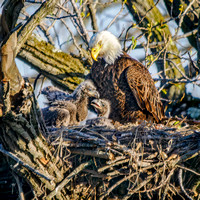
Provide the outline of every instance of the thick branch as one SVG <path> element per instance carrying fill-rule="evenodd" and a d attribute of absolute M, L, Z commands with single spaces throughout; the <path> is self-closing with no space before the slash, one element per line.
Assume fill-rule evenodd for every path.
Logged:
<path fill-rule="evenodd" d="M 92 160 L 89 161 L 85 163 L 83 163 L 75 169 L 74 170 L 74 171 L 69 174 L 56 188 L 55 190 L 50 193 L 47 197 L 47 199 L 52 199 L 56 194 L 58 192 L 61 190 L 62 190 L 63 187 L 67 187 L 66 186 L 73 178 L 73 177 L 77 175 L 84 169 L 88 166 L 90 166 L 92 164 Z"/>
<path fill-rule="evenodd" d="M 91 0 L 89 0 L 88 7 L 89 10 L 92 23 L 92 26 L 95 31 L 98 31 L 98 28 L 96 16 L 96 2 L 94 2 Z"/>
<path fill-rule="evenodd" d="M 12 29 L 14 28 L 18 18 L 20 12 L 24 5 L 24 0 L 7 0 L 9 1 L 4 1 L 4 8 L 2 12 L 1 23 L 2 29 L 0 31 L 0 41 L 6 38 L 4 38 L 4 37 L 11 33 Z"/>
<path fill-rule="evenodd" d="M 70 90 L 74 90 L 78 84 L 83 81 L 84 78 L 87 73 L 87 71 L 79 60 L 63 52 L 59 52 L 55 47 L 44 41 L 38 41 L 36 37 L 32 36 L 31 36 L 22 48 L 18 55 L 21 58 L 33 66 L 37 70 L 58 84 L 67 88 Z"/>
<path fill-rule="evenodd" d="M 30 18 L 23 26 L 18 34 L 18 45 L 16 51 L 16 53 L 17 55 L 20 49 L 26 41 L 30 35 L 31 35 L 33 30 L 38 26 L 42 19 L 49 14 L 55 9 L 55 6 L 57 2 L 57 0 L 47 0 L 49 1 L 44 1 L 44 2 L 39 8 Z"/>

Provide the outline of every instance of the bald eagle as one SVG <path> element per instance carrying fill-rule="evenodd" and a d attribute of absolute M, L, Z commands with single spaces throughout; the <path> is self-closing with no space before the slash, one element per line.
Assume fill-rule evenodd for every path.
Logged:
<path fill-rule="evenodd" d="M 119 41 L 114 35 L 107 31 L 103 31 L 95 34 L 91 39 L 89 44 L 91 51 L 91 55 L 94 61 L 88 78 L 92 79 L 100 95 L 100 98 L 108 99 L 111 103 L 111 112 L 109 117 L 114 120 L 122 123 L 127 122 L 134 122 L 138 119 L 145 120 L 152 120 L 158 123 L 165 117 L 164 112 L 163 105 L 160 99 L 159 94 L 154 84 L 154 82 L 147 68 L 139 62 L 131 57 L 123 51 Z"/>

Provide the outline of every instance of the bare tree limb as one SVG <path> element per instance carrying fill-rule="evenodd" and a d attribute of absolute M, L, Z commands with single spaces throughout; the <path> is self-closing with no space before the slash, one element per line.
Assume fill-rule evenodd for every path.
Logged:
<path fill-rule="evenodd" d="M 200 9 L 198 1 L 190 0 L 173 1 L 169 0 L 164 0 L 168 12 L 173 20 L 175 20 L 179 28 L 180 26 L 182 30 L 185 33 L 191 32 L 193 30 L 197 29 L 198 25 L 199 18 L 198 14 Z M 193 47 L 197 49 L 196 33 L 195 35 L 195 33 L 187 37 L 190 43 Z M 180 21 L 181 19 L 181 23 Z"/>
<path fill-rule="evenodd" d="M 96 14 L 96 7 L 98 0 L 97 0 L 94 2 L 93 0 L 89 0 L 88 3 L 88 8 L 89 10 L 92 23 L 93 30 L 97 32 L 98 32 L 98 28 Z"/>
<path fill-rule="evenodd" d="M 123 3 L 121 8 L 119 12 L 118 12 L 116 16 L 115 14 L 115 16 L 112 20 L 108 25 L 105 30 L 109 29 L 115 21 L 119 16 L 120 15 L 124 8 L 124 3 Z"/>
<path fill-rule="evenodd" d="M 46 175 L 45 175 L 33 167 L 28 164 L 27 164 L 20 159 L 15 155 L 13 153 L 9 152 L 4 149 L 3 148 L 1 144 L 0 148 L 0 152 L 16 161 L 17 163 L 18 164 L 19 164 L 25 167 L 33 172 L 38 175 L 42 177 L 43 178 L 44 178 L 49 181 L 53 180 L 54 179 L 53 175 L 52 177 L 50 177 Z"/>
<path fill-rule="evenodd" d="M 18 35 L 18 44 L 16 50 L 16 55 L 18 54 L 21 48 L 28 38 L 32 33 L 33 30 L 38 26 L 41 21 L 42 20 L 55 9 L 55 6 L 57 2 L 56 0 L 50 0 L 43 2 L 39 8 L 29 19 L 23 26 L 19 32 Z"/>
<path fill-rule="evenodd" d="M 89 43 L 90 39 L 87 31 L 81 16 L 76 4 L 74 0 L 70 0 L 71 3 L 77 16 L 77 20 L 79 21 L 80 29 L 81 33 L 85 39 L 86 44 L 89 45 Z"/>

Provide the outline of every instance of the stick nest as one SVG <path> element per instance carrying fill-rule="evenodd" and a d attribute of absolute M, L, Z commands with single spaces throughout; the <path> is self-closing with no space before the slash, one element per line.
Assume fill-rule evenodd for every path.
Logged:
<path fill-rule="evenodd" d="M 70 199 L 162 199 L 174 199 L 175 197 L 179 199 L 200 199 L 200 171 L 199 167 L 200 163 L 200 131 L 185 127 L 179 128 L 155 126 L 146 124 L 128 124 L 115 129 L 93 126 L 80 126 L 68 128 L 56 129 L 51 129 L 48 135 L 48 139 L 55 148 L 55 155 L 62 159 L 63 163 L 66 167 L 66 179 L 62 184 L 68 188 Z M 60 184 L 57 189 L 61 186 Z"/>

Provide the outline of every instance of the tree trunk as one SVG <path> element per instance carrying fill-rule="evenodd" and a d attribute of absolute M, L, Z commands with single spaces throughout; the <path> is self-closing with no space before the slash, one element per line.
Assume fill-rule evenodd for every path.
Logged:
<path fill-rule="evenodd" d="M 0 87 L 0 143 L 3 144 L 4 150 L 1 146 L 1 152 L 2 152 L 13 159 L 8 160 L 10 166 L 13 165 L 13 160 L 19 164 L 14 165 L 13 170 L 22 175 L 31 185 L 37 197 L 44 197 L 47 191 L 52 191 L 55 189 L 56 183 L 61 181 L 65 172 L 63 165 L 58 157 L 57 161 L 51 152 L 52 148 L 47 143 L 42 133 L 47 133 L 41 117 L 40 111 L 34 98 L 33 90 L 31 86 L 23 80 L 15 64 L 15 54 L 17 46 L 17 41 L 16 32 L 11 34 L 11 28 L 14 27 L 6 18 L 17 19 L 20 11 L 9 13 L 7 12 L 8 10 L 15 11 L 17 7 L 18 8 L 22 9 L 21 5 L 22 1 L 17 1 L 13 4 L 5 3 L 1 20 L 1 32 L 4 37 L 2 42 L 1 50 Z M 62 196 L 60 191 L 57 195 Z M 13 23 L 17 22 L 13 19 Z"/>

